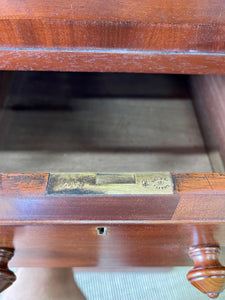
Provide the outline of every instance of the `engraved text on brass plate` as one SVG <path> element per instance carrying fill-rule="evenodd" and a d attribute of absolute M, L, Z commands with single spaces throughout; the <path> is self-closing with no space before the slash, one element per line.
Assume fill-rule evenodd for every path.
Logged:
<path fill-rule="evenodd" d="M 173 194 L 173 184 L 171 176 L 169 172 L 154 172 L 150 173 L 56 173 L 50 174 L 50 177 L 48 185 L 48 194 L 76 194 L 83 195 L 81 194 L 106 195 L 143 195 L 166 194 Z"/>

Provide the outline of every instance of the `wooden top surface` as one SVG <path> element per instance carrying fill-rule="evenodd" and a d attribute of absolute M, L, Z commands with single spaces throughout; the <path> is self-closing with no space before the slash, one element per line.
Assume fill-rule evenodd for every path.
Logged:
<path fill-rule="evenodd" d="M 216 0 L 212 1 L 204 0 L 164 0 L 160 1 L 156 0 L 144 0 L 140 1 L 134 0 L 110 0 L 106 1 L 100 0 L 91 1 L 85 0 L 80 1 L 74 0 L 38 0 L 26 0 L 16 1 L 2 0 L 0 4 L 0 19 L 64 19 L 84 21 L 106 21 L 137 22 L 166 23 L 216 24 L 225 24 L 225 4 L 223 0 Z"/>
<path fill-rule="evenodd" d="M 225 74 L 224 62 L 225 36 L 225 4 L 223 0 L 169 0 L 145 0 L 141 1 L 133 0 L 111 0 L 107 1 L 99 0 L 92 1 L 60 0 L 37 0 L 2 0 L 0 4 L 0 69 L 7 70 L 33 70 L 109 72 L 162 73 L 201 74 Z"/>

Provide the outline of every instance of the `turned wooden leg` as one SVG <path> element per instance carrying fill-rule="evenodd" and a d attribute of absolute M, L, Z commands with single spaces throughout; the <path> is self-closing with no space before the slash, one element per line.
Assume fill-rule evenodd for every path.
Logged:
<path fill-rule="evenodd" d="M 14 250 L 12 249 L 4 248 L 0 248 L 0 292 L 4 291 L 6 289 L 13 284 L 13 283 L 16 279 L 16 277 L 14 273 L 8 269 L 8 263 L 13 256 L 14 254 Z"/>
<path fill-rule="evenodd" d="M 190 257 L 194 260 L 194 267 L 187 275 L 188 280 L 198 289 L 202 292 L 206 294 L 211 298 L 215 298 L 219 296 L 219 294 L 224 290 L 225 286 L 225 268 L 220 263 L 218 258 L 219 252 L 219 247 L 215 246 L 200 246 L 189 249 L 189 253 Z"/>

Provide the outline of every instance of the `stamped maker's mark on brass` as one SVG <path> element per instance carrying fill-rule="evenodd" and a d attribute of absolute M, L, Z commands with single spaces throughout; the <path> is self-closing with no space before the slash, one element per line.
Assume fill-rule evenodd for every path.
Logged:
<path fill-rule="evenodd" d="M 155 177 L 152 181 L 152 183 L 154 187 L 155 188 L 159 190 L 168 190 L 166 189 L 170 188 L 171 180 L 172 179 L 165 176 L 160 176 L 162 177 Z"/>
<path fill-rule="evenodd" d="M 173 184 L 171 176 L 169 172 L 155 172 L 151 173 L 56 173 L 50 174 L 50 177 L 47 190 L 48 194 L 76 194 L 83 195 L 87 194 L 100 195 L 143 195 L 166 194 L 173 194 Z"/>

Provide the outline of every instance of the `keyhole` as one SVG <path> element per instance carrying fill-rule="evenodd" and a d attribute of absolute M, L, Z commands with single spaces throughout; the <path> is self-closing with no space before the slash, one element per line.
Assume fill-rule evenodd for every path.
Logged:
<path fill-rule="evenodd" d="M 97 234 L 100 235 L 106 235 L 107 229 L 107 227 L 97 227 L 96 230 L 97 230 Z"/>

